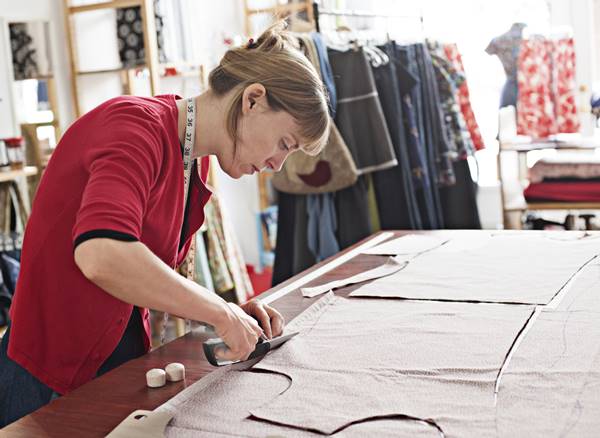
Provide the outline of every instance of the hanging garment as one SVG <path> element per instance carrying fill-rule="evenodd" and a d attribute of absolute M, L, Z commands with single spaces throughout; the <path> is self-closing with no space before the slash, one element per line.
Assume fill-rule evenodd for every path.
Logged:
<path fill-rule="evenodd" d="M 481 224 L 479 216 L 477 201 L 477 184 L 473 181 L 467 160 L 463 159 L 453 163 L 456 182 L 453 186 L 444 187 L 440 188 L 440 195 L 444 218 L 444 227 L 447 229 L 481 229 Z"/>
<path fill-rule="evenodd" d="M 33 78 L 39 75 L 37 60 L 37 54 L 33 43 L 33 39 L 29 33 L 27 23 L 10 23 L 9 28 L 13 67 L 14 79 L 21 80 Z"/>
<path fill-rule="evenodd" d="M 118 8 L 116 13 L 117 25 L 117 33 L 120 59 L 124 67 L 134 67 L 145 64 L 144 31 L 140 7 L 132 7 L 130 8 Z M 156 12 L 158 0 L 154 0 L 156 30 L 157 34 L 158 52 L 159 62 L 166 62 L 166 56 L 164 50 L 164 41 L 162 32 L 163 28 L 163 20 L 161 15 Z"/>
<path fill-rule="evenodd" d="M 321 36 L 318 32 L 313 32 L 309 35 L 312 39 L 318 58 L 318 64 L 320 68 L 320 71 L 323 82 L 328 92 L 329 107 L 332 118 L 335 118 L 337 107 L 337 93 L 333 74 L 329 60 L 326 47 Z"/>
<path fill-rule="evenodd" d="M 576 61 L 574 43 L 573 38 L 567 38 L 558 40 L 554 42 L 553 58 L 554 74 L 553 80 L 554 84 L 555 110 L 555 114 L 558 133 L 579 133 L 580 125 L 575 99 L 576 79 Z"/>
<path fill-rule="evenodd" d="M 422 110 L 423 104 L 421 80 L 417 63 L 416 45 L 396 46 L 397 52 L 399 56 L 400 64 L 406 72 L 405 77 L 401 77 L 400 85 L 404 84 L 406 79 L 414 78 L 414 87 L 406 86 L 402 101 L 402 107 L 404 118 L 411 170 L 416 191 L 418 204 L 423 228 L 428 229 L 438 228 L 438 219 L 435 200 L 437 187 L 433 182 L 428 162 L 429 159 L 425 145 L 425 133 Z"/>
<path fill-rule="evenodd" d="M 335 199 L 338 229 L 337 230 L 337 238 L 340 249 L 344 249 L 371 235 L 373 232 L 368 205 L 368 182 L 363 174 L 353 186 L 340 191 L 336 192 Z"/>
<path fill-rule="evenodd" d="M 506 81 L 502 90 L 500 101 L 500 108 L 511 105 L 516 107 L 520 89 L 518 85 L 517 76 L 517 67 L 520 54 L 523 30 L 526 25 L 522 23 L 514 23 L 509 30 L 503 34 L 496 37 L 491 41 L 485 50 L 489 55 L 497 55 L 501 62 L 506 74 Z"/>
<path fill-rule="evenodd" d="M 315 258 L 317 263 L 339 252 L 339 246 L 335 234 L 337 226 L 334 198 L 334 194 L 320 194 L 318 195 L 307 195 L 306 200 L 308 218 L 307 229 L 307 240 L 308 246 Z"/>
<path fill-rule="evenodd" d="M 307 200 L 307 195 L 296 195 L 278 192 L 278 211 L 277 234 L 272 282 L 273 287 L 313 265 L 317 261 L 308 246 L 307 231 L 308 227 Z"/>
<path fill-rule="evenodd" d="M 204 236 L 202 231 L 197 231 L 195 238 L 195 246 L 196 254 L 194 258 L 195 269 L 194 276 L 194 281 L 207 289 L 211 291 L 215 291 L 214 284 L 212 279 Z"/>
<path fill-rule="evenodd" d="M 378 93 L 396 156 L 399 162 L 398 166 L 373 173 L 372 177 L 377 203 L 379 222 L 382 229 L 421 229 L 421 222 L 411 171 L 402 107 L 402 98 L 400 87 L 403 78 L 398 74 L 397 57 L 394 43 L 389 43 L 379 48 L 390 58 L 390 62 L 372 69 Z"/>
<path fill-rule="evenodd" d="M 431 59 L 427 49 L 424 44 L 414 44 L 414 54 L 419 74 L 421 91 L 420 100 L 417 105 L 420 115 L 423 142 L 433 196 L 433 219 L 428 228 L 434 229 L 443 228 L 443 218 L 438 189 L 440 181 L 447 180 L 452 176 L 451 162 L 448 158 L 450 148 L 448 142 L 444 124 L 438 87 Z M 441 173 L 444 177 L 440 178 Z"/>
<path fill-rule="evenodd" d="M 369 217 L 371 224 L 371 230 L 373 234 L 381 230 L 380 220 L 379 216 L 378 207 L 378 203 L 376 197 L 375 190 L 373 184 L 372 175 L 365 175 L 367 182 L 368 209 Z"/>
<path fill-rule="evenodd" d="M 472 141 L 476 150 L 483 150 L 485 147 L 475 115 L 471 106 L 470 95 L 467 83 L 464 67 L 460 53 L 456 44 L 445 44 L 444 48 L 446 56 L 453 66 L 456 71 L 463 76 L 463 80 L 458 89 L 458 101 Z"/>
<path fill-rule="evenodd" d="M 237 303 L 243 303 L 254 295 L 252 285 L 234 233 L 219 199 L 213 195 L 210 202 L 205 206 L 208 243 L 208 255 L 215 288 L 218 293 L 224 293 L 234 288 Z"/>
<path fill-rule="evenodd" d="M 552 59 L 553 43 L 541 36 L 535 36 L 522 41 L 518 67 L 518 73 L 519 95 L 517 107 L 517 134 L 526 135 L 536 138 L 544 138 L 558 133 L 554 109 L 554 95 L 552 87 L 553 65 Z"/>
<path fill-rule="evenodd" d="M 358 173 L 362 174 L 393 167 L 397 162 L 370 68 L 366 55 L 362 49 L 345 51 L 345 52 L 329 49 L 328 53 L 335 80 L 338 100 L 338 106 L 335 121 L 353 157 Z"/>
<path fill-rule="evenodd" d="M 287 158 L 281 171 L 275 173 L 272 179 L 272 184 L 277 190 L 288 193 L 301 194 L 330 193 L 353 185 L 357 181 L 358 173 L 349 149 L 332 120 L 327 144 L 319 154 L 315 156 L 302 153 L 293 154 Z M 299 35 L 298 39 L 308 58 L 318 71 L 325 82 L 333 83 L 333 78 L 328 60 L 322 56 L 327 56 L 326 52 L 320 55 L 312 37 Z M 323 58 L 325 64 L 320 64 Z"/>
<path fill-rule="evenodd" d="M 432 58 L 425 44 L 421 44 L 417 46 L 420 57 L 420 65 L 422 69 L 421 76 L 427 80 L 421 83 L 425 85 L 424 92 L 424 107 L 425 115 L 424 119 L 429 128 L 426 132 L 426 139 L 429 133 L 429 141 L 427 144 L 430 157 L 430 166 L 435 165 L 435 181 L 438 186 L 451 185 L 454 183 L 454 178 L 452 166 L 452 162 L 455 156 L 449 130 L 446 124 L 445 119 L 443 97 L 440 89 L 446 82 L 439 79 L 436 74 L 436 69 Z"/>
<path fill-rule="evenodd" d="M 460 87 L 466 79 L 463 73 L 459 72 L 447 57 L 443 47 L 439 42 L 429 41 L 428 45 L 438 84 L 442 106 L 444 113 L 444 118 L 451 148 L 452 160 L 463 159 L 474 154 L 475 148 L 458 100 L 458 91 Z"/>

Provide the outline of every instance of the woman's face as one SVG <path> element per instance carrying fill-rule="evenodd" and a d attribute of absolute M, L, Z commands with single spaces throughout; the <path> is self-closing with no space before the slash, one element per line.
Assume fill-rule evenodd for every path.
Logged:
<path fill-rule="evenodd" d="M 238 135 L 235 150 L 232 154 L 234 160 L 229 160 L 229 166 L 221 164 L 225 172 L 233 178 L 238 178 L 244 175 L 249 175 L 267 168 L 278 171 L 282 168 L 284 162 L 288 156 L 299 148 L 301 139 L 298 133 L 298 127 L 290 114 L 283 111 L 274 111 L 269 108 L 264 87 L 259 84 L 254 84 L 246 88 L 242 101 L 242 113 L 238 125 Z"/>

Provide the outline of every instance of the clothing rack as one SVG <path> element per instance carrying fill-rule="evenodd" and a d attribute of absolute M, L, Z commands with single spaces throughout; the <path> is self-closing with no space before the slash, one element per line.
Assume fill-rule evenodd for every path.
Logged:
<path fill-rule="evenodd" d="M 330 9 L 321 9 L 318 2 L 313 2 L 313 15 L 316 31 L 321 32 L 319 19 L 321 15 L 325 15 L 343 17 L 379 18 L 409 19 L 418 19 L 420 22 L 421 28 L 424 29 L 424 21 L 423 14 L 414 15 L 392 14 L 383 14 L 366 11 L 354 10 Z"/>

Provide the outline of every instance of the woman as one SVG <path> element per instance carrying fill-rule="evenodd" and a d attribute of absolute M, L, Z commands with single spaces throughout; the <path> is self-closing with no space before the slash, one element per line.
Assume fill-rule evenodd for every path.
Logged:
<path fill-rule="evenodd" d="M 326 96 L 320 78 L 309 62 L 293 46 L 278 24 L 244 47 L 229 50 L 209 77 L 210 90 L 192 99 L 178 100 L 173 96 L 146 98 L 127 96 L 111 99 L 77 120 L 64 134 L 41 181 L 24 238 L 21 273 L 11 310 L 11 324 L 0 347 L 0 427 L 8 424 L 124 362 L 147 352 L 151 343 L 147 308 L 211 324 L 230 349 L 220 353 L 222 359 L 238 360 L 248 357 L 260 336 L 273 337 L 283 332 L 283 317 L 274 309 L 255 300 L 238 307 L 175 273 L 173 268 L 184 260 L 193 235 L 204 221 L 203 208 L 211 195 L 205 185 L 210 155 L 215 155 L 223 171 L 233 178 L 267 169 L 280 170 L 288 155 L 299 149 L 311 154 L 320 151 L 330 129 Z"/>

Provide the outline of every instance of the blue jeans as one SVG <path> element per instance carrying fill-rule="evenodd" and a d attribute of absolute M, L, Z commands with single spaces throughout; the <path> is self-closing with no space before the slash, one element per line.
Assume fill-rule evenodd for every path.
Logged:
<path fill-rule="evenodd" d="M 49 403 L 60 395 L 40 381 L 25 369 L 8 357 L 7 353 L 10 334 L 10 323 L 0 345 L 0 429 Z M 134 307 L 127 327 L 118 345 L 110 356 L 101 366 L 97 373 L 97 377 L 129 360 L 140 356 L 145 353 L 143 338 L 143 323 L 138 309 Z"/>
<path fill-rule="evenodd" d="M 59 395 L 50 388 L 45 385 L 18 364 L 9 358 L 7 354 L 10 331 L 10 325 L 2 339 L 0 346 L 0 429 L 48 403 Z"/>

